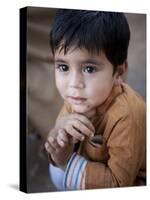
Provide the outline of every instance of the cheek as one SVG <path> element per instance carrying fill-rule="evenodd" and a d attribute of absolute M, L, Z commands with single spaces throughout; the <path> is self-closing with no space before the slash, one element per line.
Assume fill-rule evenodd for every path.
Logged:
<path fill-rule="evenodd" d="M 56 86 L 60 94 L 64 93 L 63 92 L 63 88 L 65 88 L 64 83 L 64 78 L 63 80 L 61 76 L 59 76 L 56 72 L 55 74 L 55 78 Z"/>
<path fill-rule="evenodd" d="M 100 101 L 100 103 L 101 103 L 106 100 L 106 99 L 109 95 L 113 86 L 113 79 L 98 79 L 100 80 L 96 80 L 92 82 L 90 82 L 89 89 L 89 94 L 91 98 L 93 98 L 94 101 Z"/>

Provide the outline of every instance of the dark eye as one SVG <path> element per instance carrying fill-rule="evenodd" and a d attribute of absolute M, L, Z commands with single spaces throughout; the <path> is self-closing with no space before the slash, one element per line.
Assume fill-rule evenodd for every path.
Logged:
<path fill-rule="evenodd" d="M 57 68 L 62 72 L 66 72 L 70 69 L 69 68 L 67 65 L 61 64 L 62 65 L 58 65 Z"/>
<path fill-rule="evenodd" d="M 83 71 L 87 73 L 94 73 L 96 70 L 97 69 L 93 66 L 89 66 L 85 67 Z"/>

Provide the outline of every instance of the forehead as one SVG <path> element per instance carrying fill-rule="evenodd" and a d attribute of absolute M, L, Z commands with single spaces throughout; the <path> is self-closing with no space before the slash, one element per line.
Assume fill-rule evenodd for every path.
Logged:
<path fill-rule="evenodd" d="M 105 54 L 102 50 L 100 53 L 94 52 L 89 52 L 87 49 L 83 48 L 77 48 L 73 47 L 71 48 L 66 52 L 65 53 L 64 49 L 60 49 L 60 48 L 55 51 L 54 57 L 55 61 L 57 61 L 63 59 L 61 60 L 72 61 L 82 61 L 80 62 L 84 61 L 89 60 L 94 60 L 98 62 L 109 62 L 105 55 Z"/>

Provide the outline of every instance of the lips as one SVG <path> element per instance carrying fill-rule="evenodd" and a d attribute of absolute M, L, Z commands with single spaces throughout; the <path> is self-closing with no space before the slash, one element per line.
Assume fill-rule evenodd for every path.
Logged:
<path fill-rule="evenodd" d="M 84 103 L 86 100 L 87 99 L 79 96 L 76 97 L 72 96 L 68 96 L 69 100 L 74 104 L 78 104 L 77 105 Z"/>

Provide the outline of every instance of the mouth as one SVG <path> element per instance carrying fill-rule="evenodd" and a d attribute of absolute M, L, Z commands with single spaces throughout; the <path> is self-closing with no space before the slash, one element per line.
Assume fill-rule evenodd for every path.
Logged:
<path fill-rule="evenodd" d="M 72 103 L 78 105 L 84 103 L 87 99 L 79 96 L 73 97 L 75 96 L 68 96 L 68 98 L 71 102 Z"/>

